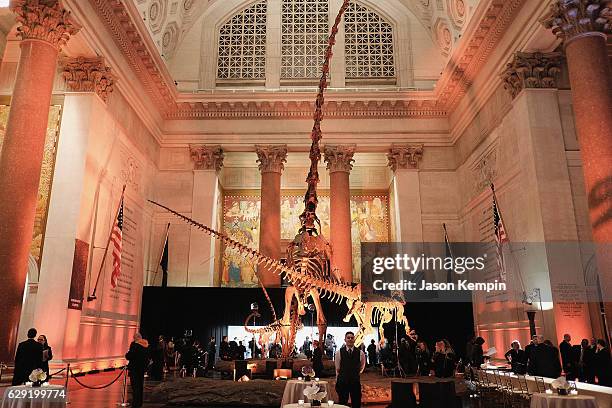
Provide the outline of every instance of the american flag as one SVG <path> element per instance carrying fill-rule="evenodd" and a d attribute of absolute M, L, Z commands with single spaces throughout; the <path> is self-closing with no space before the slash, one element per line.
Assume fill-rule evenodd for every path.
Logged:
<path fill-rule="evenodd" d="M 121 273 L 121 263 L 122 241 L 123 217 L 124 204 L 123 203 L 123 198 L 122 196 L 117 218 L 116 219 L 111 232 L 112 254 L 113 261 L 111 279 L 111 285 L 114 289 L 117 285 L 117 281 Z"/>
<path fill-rule="evenodd" d="M 506 231 L 498 206 L 495 194 L 493 194 L 493 214 L 494 232 L 496 244 L 496 251 L 497 263 L 499 267 L 500 271 L 500 277 L 502 281 L 506 281 L 506 273 L 504 261 L 503 250 L 503 244 L 509 241 Z"/>

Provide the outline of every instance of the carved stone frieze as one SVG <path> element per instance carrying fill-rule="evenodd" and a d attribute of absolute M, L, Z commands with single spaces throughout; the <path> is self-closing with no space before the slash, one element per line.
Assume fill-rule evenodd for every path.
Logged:
<path fill-rule="evenodd" d="M 513 99 L 525 88 L 557 88 L 557 79 L 561 70 L 561 65 L 563 60 L 563 56 L 560 52 L 544 53 L 531 53 L 517 52 L 512 62 L 508 64 L 502 75 L 502 79 L 504 82 L 504 88 L 510 92 Z"/>
<path fill-rule="evenodd" d="M 224 155 L 223 149 L 218 145 L 213 146 L 205 145 L 189 145 L 191 158 L 194 163 L 194 170 L 211 170 L 220 171 L 223 165 Z"/>
<path fill-rule="evenodd" d="M 417 169 L 419 161 L 421 160 L 424 150 L 424 145 L 393 145 L 387 155 L 389 166 L 394 172 L 401 169 Z"/>
<path fill-rule="evenodd" d="M 612 0 L 555 0 L 551 6 L 549 15 L 541 23 L 547 28 L 551 29 L 556 36 L 566 41 L 570 40 L 575 37 L 586 33 L 597 32 L 608 34 L 612 32 Z"/>
<path fill-rule="evenodd" d="M 88 58 L 80 57 L 74 58 L 64 58 L 61 60 L 62 72 L 68 90 L 74 92 L 95 92 L 105 103 L 113 91 L 114 87 L 115 77 L 111 72 L 110 67 L 106 66 L 102 57 Z"/>
<path fill-rule="evenodd" d="M 282 173 L 287 156 L 287 145 L 256 145 L 255 149 L 258 157 L 257 162 L 261 173 L 270 172 Z"/>
<path fill-rule="evenodd" d="M 352 170 L 354 161 L 353 157 L 357 146 L 353 144 L 351 145 L 324 145 L 324 159 L 327 164 L 327 169 L 330 173 L 337 172 L 345 172 L 349 173 Z"/>
<path fill-rule="evenodd" d="M 472 196 L 475 196 L 491 185 L 497 176 L 497 151 L 494 147 L 477 160 L 471 167 L 472 192 Z"/>
<path fill-rule="evenodd" d="M 23 40 L 34 39 L 47 42 L 59 50 L 69 40 L 70 36 L 76 34 L 80 28 L 70 17 L 70 12 L 63 7 L 61 1 L 57 0 L 14 0 L 10 3 L 10 7 L 16 16 L 16 21 L 20 24 L 17 28 L 17 36 Z"/>

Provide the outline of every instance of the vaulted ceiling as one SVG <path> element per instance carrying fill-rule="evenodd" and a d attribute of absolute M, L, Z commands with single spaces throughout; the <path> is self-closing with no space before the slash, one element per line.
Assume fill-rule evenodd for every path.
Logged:
<path fill-rule="evenodd" d="M 203 25 L 221 25 L 228 16 L 252 4 L 255 0 L 132 0 L 136 6 L 147 30 L 173 77 L 178 81 L 187 80 L 195 81 L 195 72 L 201 72 L 203 68 L 193 68 L 192 73 L 186 73 L 185 67 L 193 64 L 197 53 L 202 54 L 203 47 L 214 47 L 202 32 Z M 426 79 L 433 85 L 443 70 L 454 48 L 458 46 L 462 36 L 480 0 L 356 0 L 356 2 L 368 5 L 387 15 L 396 17 L 399 25 L 409 21 L 412 26 L 409 31 L 414 44 L 411 58 L 416 66 L 417 74 Z M 332 3 L 341 3 L 341 0 L 330 0 L 330 8 Z M 210 88 L 200 83 L 199 88 Z M 198 45 L 192 39 L 197 37 Z"/>

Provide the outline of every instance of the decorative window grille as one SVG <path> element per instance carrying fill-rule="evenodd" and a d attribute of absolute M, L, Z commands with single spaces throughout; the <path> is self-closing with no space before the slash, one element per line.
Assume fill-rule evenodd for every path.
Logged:
<path fill-rule="evenodd" d="M 345 14 L 345 44 L 346 66 L 346 79 L 375 78 L 391 78 L 395 77 L 393 38 L 392 26 L 376 13 L 358 4 L 351 2 Z"/>
<path fill-rule="evenodd" d="M 265 80 L 266 48 L 266 17 L 267 1 L 263 0 L 246 9 L 234 16 L 220 28 L 219 35 L 217 78 L 223 80 Z"/>
<path fill-rule="evenodd" d="M 329 9 L 328 0 L 283 0 L 282 4 L 281 41 L 282 50 L 281 69 L 281 79 L 310 79 L 319 77 L 324 59 L 324 55 L 327 44 L 329 25 Z"/>

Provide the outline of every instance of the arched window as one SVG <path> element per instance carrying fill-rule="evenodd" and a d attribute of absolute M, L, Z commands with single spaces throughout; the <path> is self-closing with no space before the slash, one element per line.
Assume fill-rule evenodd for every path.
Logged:
<path fill-rule="evenodd" d="M 282 0 L 281 39 L 281 79 L 310 79 L 319 78 L 324 58 L 324 54 L 327 43 L 329 26 L 329 9 L 328 0 Z"/>
<path fill-rule="evenodd" d="M 217 79 L 222 80 L 265 80 L 266 70 L 266 22 L 267 1 L 258 2 L 234 16 L 220 28 L 219 33 L 218 58 Z"/>
<path fill-rule="evenodd" d="M 346 74 L 347 80 L 354 79 L 360 79 L 395 78 L 393 35 L 392 26 L 379 15 L 365 7 L 351 1 L 345 15 L 345 40 Z"/>

